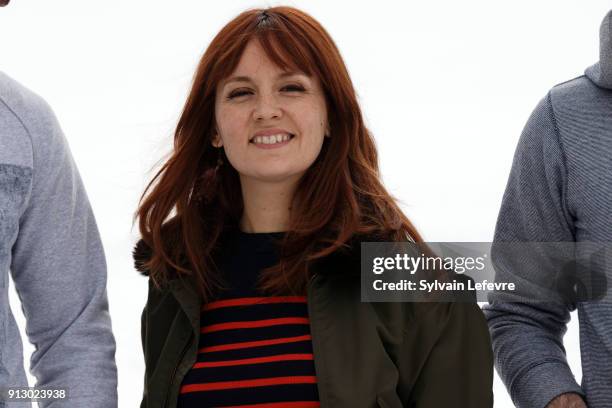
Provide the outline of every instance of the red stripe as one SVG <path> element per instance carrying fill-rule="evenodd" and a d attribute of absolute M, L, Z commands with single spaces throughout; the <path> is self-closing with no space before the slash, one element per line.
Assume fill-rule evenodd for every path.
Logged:
<path fill-rule="evenodd" d="M 272 356 L 252 358 L 232 360 L 208 362 L 201 362 L 194 364 L 193 368 L 204 368 L 228 366 L 232 366 L 250 364 L 255 364 L 280 361 L 313 360 L 313 353 L 308 354 L 285 354 Z"/>
<path fill-rule="evenodd" d="M 201 333 L 207 333 L 224 330 L 236 329 L 253 328 L 264 327 L 288 324 L 309 324 L 309 319 L 302 317 L 287 317 L 285 318 L 277 318 L 260 320 L 250 321 L 244 321 L 223 323 L 208 325 L 202 328 L 201 329 Z"/>
<path fill-rule="evenodd" d="M 255 404 L 243 405 L 229 406 L 224 408 L 320 408 L 320 402 L 308 401 L 298 401 L 296 402 L 285 402 L 267 403 Z"/>
<path fill-rule="evenodd" d="M 231 389 L 251 387 L 268 386 L 287 384 L 297 384 L 316 383 L 316 376 L 292 376 L 290 377 L 277 377 L 256 379 L 235 381 L 214 382 L 210 383 L 184 385 L 181 389 L 180 393 L 185 393 L 201 391 L 207 391 Z"/>
<path fill-rule="evenodd" d="M 224 344 L 215 346 L 209 346 L 199 349 L 199 353 L 212 352 L 246 348 L 263 346 L 272 345 L 295 342 L 311 340 L 311 335 L 303 335 L 301 336 L 289 337 L 266 340 L 253 341 L 245 342 Z"/>
<path fill-rule="evenodd" d="M 306 302 L 306 296 L 279 296 L 277 297 L 271 296 L 269 297 L 255 297 L 237 298 L 224 300 L 214 301 L 204 305 L 201 309 L 204 311 L 218 308 L 227 307 L 259 304 L 282 303 L 297 303 Z"/>

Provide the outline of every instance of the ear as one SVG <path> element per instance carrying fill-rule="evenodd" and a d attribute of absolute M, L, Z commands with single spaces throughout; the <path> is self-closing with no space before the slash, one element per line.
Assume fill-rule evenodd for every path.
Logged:
<path fill-rule="evenodd" d="M 215 147 L 219 148 L 223 146 L 223 142 L 220 136 L 216 133 L 215 133 L 212 138 L 212 140 L 211 144 Z"/>

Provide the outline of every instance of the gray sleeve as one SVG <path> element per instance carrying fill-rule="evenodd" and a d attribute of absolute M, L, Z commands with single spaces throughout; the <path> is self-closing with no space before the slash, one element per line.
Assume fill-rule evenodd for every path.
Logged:
<path fill-rule="evenodd" d="M 63 134 L 52 111 L 43 101 L 33 105 L 28 117 L 22 119 L 31 139 L 33 156 L 33 179 L 27 202 L 20 217 L 18 238 L 13 248 L 11 270 L 27 322 L 26 331 L 28 338 L 35 347 L 30 367 L 39 387 L 66 388 L 69 400 L 39 404 L 44 408 L 66 407 L 111 408 L 117 406 L 117 377 L 115 361 L 115 341 L 112 333 L 106 293 L 106 264 L 99 233 L 81 180 Z"/>
<path fill-rule="evenodd" d="M 491 303 L 483 308 L 489 325 L 495 357 L 495 366 L 517 407 L 544 408 L 555 396 L 569 392 L 583 394 L 568 365 L 562 339 L 574 305 L 559 303 L 505 303 L 494 295 L 490 297 Z M 549 94 L 538 105 L 527 122 L 519 141 L 497 223 L 494 242 L 574 242 L 573 219 L 564 202 L 567 173 L 563 151 L 557 128 Z"/>

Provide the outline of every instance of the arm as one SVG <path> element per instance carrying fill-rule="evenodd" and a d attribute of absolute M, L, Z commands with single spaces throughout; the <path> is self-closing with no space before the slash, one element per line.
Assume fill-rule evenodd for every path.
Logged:
<path fill-rule="evenodd" d="M 576 382 L 567 363 L 562 339 L 574 305 L 559 303 L 516 303 L 502 302 L 500 297 L 495 294 L 490 297 L 491 304 L 484 307 L 492 338 L 497 370 L 509 391 L 514 403 L 519 407 L 544 407 L 555 397 L 565 393 L 583 393 Z M 521 136 L 515 155 L 512 169 L 502 203 L 495 234 L 495 242 L 574 242 L 573 218 L 564 201 L 567 172 L 564 155 L 556 124 L 549 93 L 539 104 L 531 116 Z M 521 270 L 507 270 L 503 268 L 504 262 L 499 259 L 495 261 L 497 275 L 519 276 L 528 272 Z"/>
<path fill-rule="evenodd" d="M 53 114 L 45 103 L 36 100 L 29 115 L 21 120 L 31 138 L 33 161 L 33 179 L 26 206 L 20 218 L 19 235 L 13 248 L 11 270 L 27 321 L 26 332 L 35 349 L 31 357 L 31 372 L 37 377 L 37 387 L 64 388 L 68 390 L 68 400 L 40 404 L 44 407 L 85 407 L 92 408 L 117 406 L 117 374 L 114 360 L 115 342 L 112 334 L 106 294 L 106 266 L 103 250 L 97 228 L 85 191 L 63 135 Z"/>
<path fill-rule="evenodd" d="M 489 408 L 493 406 L 493 359 L 489 334 L 484 315 L 476 303 L 451 303 L 427 304 L 440 309 L 439 318 L 444 322 L 437 338 L 426 359 L 412 390 L 409 399 L 405 406 L 419 408 L 455 407 L 462 408 Z M 408 364 L 413 364 L 413 360 L 407 356 L 401 360 Z M 426 338 L 414 338 L 414 342 L 423 342 Z M 436 322 L 429 322 L 435 326 Z M 433 319 L 434 315 L 427 318 Z"/>
<path fill-rule="evenodd" d="M 567 394 L 562 394 L 553 399 L 545 408 L 587 408 L 586 404 L 580 395 L 573 393 L 565 393 Z"/>

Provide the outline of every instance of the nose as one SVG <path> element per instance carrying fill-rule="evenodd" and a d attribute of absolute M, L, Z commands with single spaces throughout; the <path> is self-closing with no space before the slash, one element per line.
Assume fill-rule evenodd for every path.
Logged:
<path fill-rule="evenodd" d="M 256 121 L 269 120 L 267 119 L 279 118 L 282 114 L 282 110 L 280 106 L 279 101 L 272 95 L 265 95 L 261 94 L 257 101 L 253 114 Z"/>

